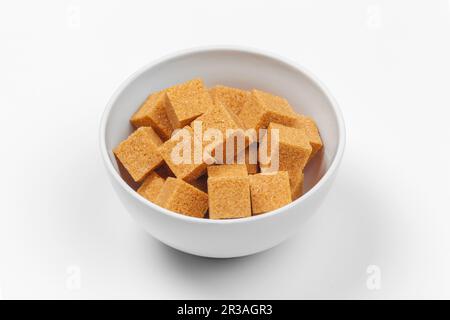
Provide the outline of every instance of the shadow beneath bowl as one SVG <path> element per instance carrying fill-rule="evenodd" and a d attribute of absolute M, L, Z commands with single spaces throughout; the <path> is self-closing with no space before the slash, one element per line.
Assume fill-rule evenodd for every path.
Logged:
<path fill-rule="evenodd" d="M 163 264 L 168 276 L 173 277 L 190 288 L 189 296 L 184 298 L 199 299 L 284 299 L 378 297 L 376 292 L 368 290 L 366 283 L 368 275 L 366 271 L 368 266 L 374 264 L 383 268 L 392 256 L 390 241 L 394 233 L 389 227 L 389 221 L 384 220 L 388 209 L 383 190 L 374 190 L 371 182 L 361 179 L 366 169 L 359 167 L 357 163 L 346 165 L 338 176 L 334 186 L 325 202 L 316 214 L 304 225 L 300 226 L 297 235 L 276 247 L 261 253 L 245 257 L 226 259 L 205 258 L 187 254 L 160 244 L 151 243 L 151 261 Z"/>

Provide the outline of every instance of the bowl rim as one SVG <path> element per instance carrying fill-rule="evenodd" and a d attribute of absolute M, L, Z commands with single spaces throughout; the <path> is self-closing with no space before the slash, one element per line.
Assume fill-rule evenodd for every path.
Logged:
<path fill-rule="evenodd" d="M 211 46 L 202 46 L 179 50 L 161 57 L 148 63 L 133 73 L 125 80 L 118 87 L 108 101 L 101 117 L 100 126 L 100 149 L 103 161 L 107 170 L 121 187 L 132 197 L 154 211 L 161 213 L 169 217 L 190 223 L 211 224 L 238 224 L 255 222 L 259 220 L 268 219 L 281 214 L 285 211 L 307 200 L 326 184 L 326 182 L 332 178 L 342 159 L 345 147 L 346 139 L 346 131 L 343 116 L 337 102 L 330 92 L 318 78 L 305 67 L 289 59 L 278 54 L 257 48 L 244 46 L 226 45 L 213 45 Z M 338 131 L 338 136 L 337 149 L 335 154 L 328 169 L 316 184 L 307 192 L 297 199 L 282 207 L 267 213 L 243 218 L 231 219 L 208 219 L 193 217 L 174 212 L 156 205 L 141 196 L 124 181 L 120 175 L 115 169 L 109 156 L 109 152 L 106 146 L 106 128 L 112 108 L 119 96 L 125 88 L 145 71 L 165 62 L 182 57 L 200 53 L 215 52 L 217 51 L 225 51 L 247 53 L 271 59 L 284 64 L 302 73 L 322 91 L 330 102 L 335 117 L 337 121 Z"/>

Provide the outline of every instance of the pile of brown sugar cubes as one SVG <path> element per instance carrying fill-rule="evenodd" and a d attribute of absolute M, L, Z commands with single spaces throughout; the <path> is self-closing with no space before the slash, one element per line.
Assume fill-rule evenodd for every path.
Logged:
<path fill-rule="evenodd" d="M 269 212 L 288 204 L 303 194 L 304 168 L 323 146 L 318 129 L 314 121 L 309 117 L 295 113 L 286 99 L 255 89 L 248 91 L 220 85 L 207 89 L 201 79 L 194 79 L 151 94 L 129 120 L 136 130 L 113 150 L 122 176 L 142 197 L 168 210 L 197 218 L 224 219 L 242 218 Z M 275 166 L 272 152 L 276 147 L 278 152 Z M 215 139 L 205 138 L 208 132 L 216 133 Z M 268 155 L 265 160 L 261 160 L 262 153 Z M 241 144 L 234 141 L 241 137 Z M 247 132 L 257 132 L 253 136 Z M 228 156 L 231 149 L 233 157 Z"/>

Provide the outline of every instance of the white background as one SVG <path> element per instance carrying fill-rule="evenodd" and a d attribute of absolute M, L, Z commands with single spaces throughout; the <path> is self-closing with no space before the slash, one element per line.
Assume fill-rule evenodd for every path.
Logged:
<path fill-rule="evenodd" d="M 450 298 L 450 111 L 450 4 L 448 0 L 400 1 L 361 0 L 349 1 L 154 1 L 2 1 L 0 5 L 0 132 L 1 136 L 0 233 L 0 298 L 26 298 L 399 298 Z M 203 259 L 178 252 L 161 244 L 143 232 L 130 218 L 113 193 L 101 161 L 98 144 L 99 119 L 107 100 L 123 80 L 142 65 L 167 53 L 195 45 L 234 44 L 266 49 L 299 62 L 323 80 L 341 105 L 347 125 L 348 140 L 342 166 L 333 189 L 317 214 L 290 240 L 270 251 L 246 258 L 223 260 Z M 366 284 L 370 265 L 378 266 L 381 275 L 378 291 Z"/>

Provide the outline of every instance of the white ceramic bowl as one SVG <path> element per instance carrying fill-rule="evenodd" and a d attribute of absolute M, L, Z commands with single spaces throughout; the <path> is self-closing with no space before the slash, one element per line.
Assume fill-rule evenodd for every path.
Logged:
<path fill-rule="evenodd" d="M 337 104 L 317 78 L 303 68 L 282 58 L 253 49 L 247 49 L 232 47 L 213 47 L 187 50 L 160 59 L 142 68 L 125 81 L 116 91 L 108 103 L 101 122 L 100 133 L 100 148 L 105 165 L 113 186 L 118 196 L 134 219 L 151 235 L 165 244 L 182 251 L 201 256 L 226 258 L 253 254 L 273 247 L 285 240 L 297 230 L 299 226 L 312 215 L 323 201 L 334 179 L 343 154 L 345 142 L 345 131 L 343 118 Z M 175 213 L 160 207 L 144 199 L 125 183 L 119 174 L 117 166 L 112 150 L 116 146 L 133 131 L 128 119 L 148 95 L 147 94 L 196 77 L 201 77 L 208 86 L 220 84 L 246 89 L 257 88 L 286 98 L 298 112 L 311 116 L 315 119 L 320 130 L 324 145 L 323 151 L 314 159 L 305 172 L 305 185 L 306 193 L 300 198 L 286 206 L 269 213 L 247 218 L 228 220 L 214 220 L 194 218 Z"/>

